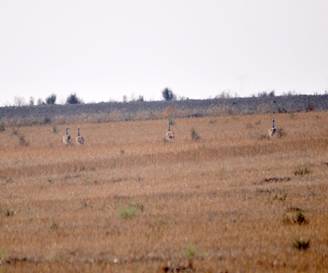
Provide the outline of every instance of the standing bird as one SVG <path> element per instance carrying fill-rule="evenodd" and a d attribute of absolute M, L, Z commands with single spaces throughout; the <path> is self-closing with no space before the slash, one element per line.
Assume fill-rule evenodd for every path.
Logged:
<path fill-rule="evenodd" d="M 175 137 L 174 133 L 171 127 L 171 121 L 169 121 L 168 125 L 168 129 L 165 135 L 165 141 L 173 141 Z"/>
<path fill-rule="evenodd" d="M 78 131 L 76 139 L 76 143 L 80 145 L 83 145 L 85 142 L 85 140 L 83 136 L 81 136 L 80 132 L 80 128 L 78 128 Z"/>
<path fill-rule="evenodd" d="M 269 137 L 272 137 L 276 134 L 277 130 L 275 122 L 275 120 L 273 117 L 272 124 L 272 128 L 268 130 Z"/>
<path fill-rule="evenodd" d="M 72 144 L 72 140 L 71 136 L 69 132 L 69 128 L 66 128 L 65 135 L 63 137 L 63 142 L 65 145 L 69 145 Z"/>

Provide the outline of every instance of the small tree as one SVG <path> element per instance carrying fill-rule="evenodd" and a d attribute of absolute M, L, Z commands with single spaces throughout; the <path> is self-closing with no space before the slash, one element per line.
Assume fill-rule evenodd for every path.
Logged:
<path fill-rule="evenodd" d="M 31 96 L 29 100 L 29 104 L 30 106 L 34 106 L 35 102 L 33 97 Z"/>
<path fill-rule="evenodd" d="M 45 101 L 46 101 L 46 104 L 51 105 L 55 104 L 56 100 L 56 98 L 57 98 L 55 94 L 51 94 L 51 95 L 47 97 Z"/>
<path fill-rule="evenodd" d="M 137 97 L 137 102 L 144 102 L 144 97 L 141 95 L 139 95 L 138 99 Z"/>
<path fill-rule="evenodd" d="M 37 101 L 37 105 L 44 105 L 45 103 L 40 97 Z"/>
<path fill-rule="evenodd" d="M 24 98 L 22 97 L 15 97 L 14 100 L 14 106 L 18 106 L 18 107 L 26 105 L 26 102 Z"/>
<path fill-rule="evenodd" d="M 273 89 L 271 92 L 267 92 L 265 91 L 258 93 L 258 95 L 256 96 L 261 97 L 275 97 L 275 92 Z"/>
<path fill-rule="evenodd" d="M 78 97 L 74 92 L 73 94 L 69 95 L 66 100 L 66 104 L 81 104 L 82 102 L 83 101 L 79 98 Z"/>
<path fill-rule="evenodd" d="M 168 88 L 166 88 L 162 91 L 162 95 L 165 101 L 171 101 L 176 99 L 176 95 Z"/>

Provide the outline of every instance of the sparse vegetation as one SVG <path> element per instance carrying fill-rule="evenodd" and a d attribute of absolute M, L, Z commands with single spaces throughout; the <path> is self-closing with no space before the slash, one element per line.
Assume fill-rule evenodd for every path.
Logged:
<path fill-rule="evenodd" d="M 170 117 L 169 120 L 169 126 L 174 126 L 175 125 L 175 121 L 174 118 Z"/>
<path fill-rule="evenodd" d="M 7 255 L 5 250 L 4 249 L 0 249 L 0 267 L 4 262 L 5 260 Z"/>
<path fill-rule="evenodd" d="M 58 230 L 59 227 L 57 223 L 53 222 L 50 226 L 50 228 L 53 232 L 54 231 Z"/>
<path fill-rule="evenodd" d="M 287 135 L 286 131 L 282 128 L 277 128 L 276 133 L 277 137 L 280 138 L 285 137 Z"/>
<path fill-rule="evenodd" d="M 328 262 L 322 255 L 325 247 L 328 221 L 328 205 L 325 199 L 328 193 L 326 178 L 328 172 L 325 156 L 327 145 L 325 138 L 327 113 L 322 111 L 318 120 L 315 113 L 295 113 L 296 118 L 291 120 L 288 114 L 278 114 L 279 122 L 288 128 L 288 138 L 275 141 L 259 141 L 257 135 L 266 132 L 271 115 L 253 115 L 202 117 L 195 119 L 175 118 L 182 110 L 177 107 L 173 115 L 177 124 L 177 142 L 173 145 L 163 145 L 161 139 L 167 127 L 168 117 L 162 114 L 169 103 L 162 102 L 161 120 L 151 120 L 127 122 L 94 123 L 90 121 L 71 123 L 63 116 L 62 125 L 47 114 L 53 123 L 45 126 L 41 118 L 32 126 L 21 126 L 22 123 L 13 123 L 7 118 L 0 118 L 6 125 L 6 132 L 0 135 L 0 248 L 6 249 L 9 254 L 2 265 L 3 271 L 16 273 L 25 272 L 177 272 L 244 272 L 269 271 L 273 273 L 301 271 L 325 272 Z M 71 128 L 74 140 L 79 126 L 89 139 L 88 146 L 65 148 L 61 141 L 66 127 Z M 303 237 L 311 240 L 309 249 L 304 252 L 302 243 L 294 248 L 293 239 Z M 298 167 L 307 167 L 315 175 L 303 176 L 293 176 Z M 191 142 L 191 129 L 193 125 L 201 135 L 201 142 Z M 16 135 L 24 135 L 31 145 L 21 148 Z M 56 110 L 57 105 L 34 107 L 40 111 Z M 245 124 L 252 124 L 254 128 L 246 129 Z M 58 135 L 53 132 L 54 125 L 59 131 Z M 73 110 L 82 106 L 69 107 Z M 260 119 L 262 124 L 254 125 Z M 11 135 L 14 128 L 17 132 Z"/>
<path fill-rule="evenodd" d="M 310 240 L 306 240 L 301 238 L 300 239 L 296 239 L 294 240 L 292 245 L 294 245 L 292 246 L 298 250 L 303 251 L 307 250 L 310 246 Z"/>
<path fill-rule="evenodd" d="M 38 99 L 37 103 L 40 107 L 29 106 L 21 107 L 0 107 L 0 118 L 6 120 L 6 125 L 15 125 L 19 123 L 22 125 L 28 125 L 40 123 L 46 116 L 57 123 L 82 122 L 101 122 L 130 120 L 159 119 L 163 118 L 163 107 L 168 107 L 161 102 L 156 101 L 150 102 L 138 103 L 132 102 L 138 99 L 133 98 L 131 102 L 120 103 L 113 101 L 104 103 L 92 104 L 83 104 L 82 100 L 73 92 L 66 100 L 65 104 L 82 104 L 77 107 L 64 107 L 61 105 L 53 105 L 50 113 L 46 111 L 49 107 L 43 107 L 47 103 L 41 99 Z M 296 96 L 291 97 L 287 96 L 274 98 L 275 103 L 273 105 L 273 97 L 267 96 L 259 98 L 255 97 L 251 98 L 228 98 L 220 100 L 215 99 L 201 100 L 176 100 L 175 96 L 171 90 L 167 88 L 165 94 L 169 94 L 167 98 L 175 101 L 171 105 L 180 110 L 175 113 L 175 118 L 192 117 L 199 117 L 229 115 L 237 115 L 261 113 L 267 113 L 272 111 L 286 113 L 294 113 L 307 111 L 307 105 L 309 101 L 315 106 L 315 111 L 320 111 L 328 109 L 327 99 L 328 95 L 316 96 Z M 20 100 L 19 104 L 24 103 Z"/>
<path fill-rule="evenodd" d="M 281 201 L 285 201 L 287 198 L 288 194 L 283 192 L 278 193 L 274 194 L 273 199 L 274 200 Z"/>
<path fill-rule="evenodd" d="M 275 97 L 275 91 L 273 90 L 271 91 L 267 91 L 259 92 L 257 95 L 257 97 L 262 97 L 260 98 L 267 97 Z"/>
<path fill-rule="evenodd" d="M 27 140 L 26 140 L 24 135 L 19 135 L 18 138 L 19 141 L 19 145 L 24 146 L 28 146 L 29 144 Z"/>
<path fill-rule="evenodd" d="M 0 122 L 0 132 L 4 132 L 6 130 L 5 125 L 3 122 Z"/>
<path fill-rule="evenodd" d="M 311 171 L 307 166 L 302 166 L 298 167 L 294 172 L 294 175 L 297 176 L 303 176 L 308 175 L 312 172 Z"/>
<path fill-rule="evenodd" d="M 144 208 L 142 204 L 134 203 L 132 203 L 127 206 L 119 208 L 118 213 L 120 218 L 123 219 L 131 219 L 135 217 L 138 213 L 138 212 L 142 212 Z"/>
<path fill-rule="evenodd" d="M 191 138 L 193 141 L 197 141 L 200 140 L 200 136 L 197 131 L 193 128 L 191 130 Z"/>
<path fill-rule="evenodd" d="M 192 260 L 198 253 L 198 251 L 195 245 L 191 244 L 189 244 L 186 248 L 184 252 L 185 255 L 187 259 Z"/>
<path fill-rule="evenodd" d="M 309 221 L 305 218 L 304 211 L 298 208 L 288 208 L 284 215 L 283 222 L 287 224 L 298 224 L 300 225 L 309 223 L 307 222 Z"/>
<path fill-rule="evenodd" d="M 11 217 L 15 215 L 15 211 L 13 209 L 7 208 L 0 208 L 0 215 L 7 217 Z"/>
<path fill-rule="evenodd" d="M 18 129 L 17 128 L 13 128 L 11 133 L 13 136 L 17 136 L 18 134 Z"/>

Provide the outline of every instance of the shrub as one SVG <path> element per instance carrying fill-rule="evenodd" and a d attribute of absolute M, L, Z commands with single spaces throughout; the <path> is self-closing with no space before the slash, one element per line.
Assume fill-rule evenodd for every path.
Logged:
<path fill-rule="evenodd" d="M 193 141 L 197 141 L 200 140 L 200 136 L 194 128 L 192 128 L 191 131 L 191 138 Z"/>
<path fill-rule="evenodd" d="M 58 132 L 58 128 L 55 126 L 52 127 L 52 132 L 55 134 L 59 133 Z"/>
<path fill-rule="evenodd" d="M 310 240 L 305 240 L 301 238 L 299 239 L 294 240 L 293 245 L 293 247 L 301 251 L 303 251 L 307 250 L 310 246 Z"/>
<path fill-rule="evenodd" d="M 59 227 L 57 223 L 53 222 L 50 226 L 50 229 L 54 231 L 57 230 L 58 230 Z"/>
<path fill-rule="evenodd" d="M 185 252 L 185 254 L 186 258 L 190 260 L 194 258 L 197 254 L 197 252 L 198 252 L 196 247 L 192 244 L 190 244 L 186 247 Z"/>

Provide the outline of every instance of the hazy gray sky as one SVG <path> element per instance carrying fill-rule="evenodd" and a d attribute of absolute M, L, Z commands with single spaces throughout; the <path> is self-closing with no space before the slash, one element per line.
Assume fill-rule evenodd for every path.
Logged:
<path fill-rule="evenodd" d="M 51 93 L 56 93 L 60 99 L 65 99 L 70 92 L 75 92 L 86 101 L 107 101 L 111 99 L 121 100 L 123 95 L 144 95 L 146 99 L 161 99 L 161 90 L 168 85 L 177 95 L 193 98 L 205 98 L 216 95 L 225 90 L 242 95 L 251 94 L 266 90 L 309 92 L 328 90 L 328 0 L 142 0 L 27 0 L 0 0 L 0 104 L 13 102 L 15 96 L 23 97 L 27 99 L 31 96 L 44 98 Z"/>

